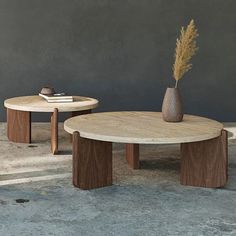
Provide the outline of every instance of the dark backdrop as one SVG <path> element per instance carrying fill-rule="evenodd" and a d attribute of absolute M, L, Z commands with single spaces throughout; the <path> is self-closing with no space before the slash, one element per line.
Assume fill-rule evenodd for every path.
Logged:
<path fill-rule="evenodd" d="M 174 84 L 172 77 L 172 65 L 176 38 L 182 25 L 186 25 L 191 18 L 195 19 L 200 35 L 198 41 L 199 51 L 193 61 L 194 67 L 179 84 L 184 101 L 185 112 L 207 116 L 223 121 L 236 121 L 236 0 L 230 0 L 88 0 L 0 0 L 0 96 L 1 102 L 0 119 L 5 121 L 5 110 L 2 105 L 5 98 L 16 96 L 36 94 L 43 85 L 53 85 L 57 91 L 65 91 L 72 94 L 86 95 L 98 98 L 101 102 L 98 111 L 117 110 L 153 110 L 160 111 L 162 100 L 166 87 Z M 37 115 L 34 119 L 46 120 L 46 117 Z"/>

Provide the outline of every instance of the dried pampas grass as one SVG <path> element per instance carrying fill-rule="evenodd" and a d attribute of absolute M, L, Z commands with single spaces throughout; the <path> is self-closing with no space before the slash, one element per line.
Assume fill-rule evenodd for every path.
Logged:
<path fill-rule="evenodd" d="M 182 78 L 184 74 L 192 68 L 192 64 L 190 62 L 191 59 L 198 49 L 196 45 L 196 38 L 198 37 L 198 33 L 194 23 L 194 20 L 191 20 L 188 26 L 187 26 L 185 30 L 183 26 L 181 29 L 181 32 L 179 40 L 178 38 L 176 44 L 175 57 L 175 61 L 173 67 L 173 76 L 176 81 L 175 87 L 176 89 L 178 85 L 178 81 Z"/>

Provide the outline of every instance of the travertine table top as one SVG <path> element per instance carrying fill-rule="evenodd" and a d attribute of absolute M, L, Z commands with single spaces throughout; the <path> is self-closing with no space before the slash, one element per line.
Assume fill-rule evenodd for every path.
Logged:
<path fill-rule="evenodd" d="M 16 97 L 8 99 L 4 101 L 4 106 L 7 108 L 15 110 L 34 112 L 53 112 L 54 109 L 57 108 L 59 112 L 67 112 L 85 110 L 96 108 L 98 105 L 98 100 L 97 100 L 93 98 L 77 96 L 73 96 L 74 100 L 74 102 L 60 103 L 49 103 L 43 98 L 39 96 L 23 96 L 21 97 Z"/>
<path fill-rule="evenodd" d="M 189 115 L 184 115 L 183 121 L 178 123 L 171 123 L 163 121 L 161 112 L 129 112 L 111 112 L 97 113 L 74 117 L 65 121 L 64 125 L 64 129 L 71 134 L 75 131 L 79 132 L 81 137 L 91 139 L 105 141 L 127 143 L 152 144 L 161 144 L 182 143 L 206 140 L 220 136 L 223 125 L 217 121 L 202 117 Z"/>

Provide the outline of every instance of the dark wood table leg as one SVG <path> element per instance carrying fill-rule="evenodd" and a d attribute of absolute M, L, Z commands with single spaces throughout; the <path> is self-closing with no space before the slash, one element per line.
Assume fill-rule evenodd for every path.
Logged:
<path fill-rule="evenodd" d="M 55 107 L 54 111 L 51 116 L 51 150 L 53 154 L 57 154 L 58 152 L 58 109 L 56 108 Z"/>
<path fill-rule="evenodd" d="M 21 111 L 9 109 L 7 109 L 7 131 L 8 139 L 11 141 L 21 143 L 31 143 L 31 113 L 26 111 Z"/>
<path fill-rule="evenodd" d="M 139 144 L 126 144 L 126 159 L 129 166 L 134 169 L 139 169 Z"/>
<path fill-rule="evenodd" d="M 73 174 L 72 181 L 74 186 L 85 190 L 108 186 L 112 185 L 112 143 L 108 142 L 92 140 L 84 138 L 81 138 L 79 132 L 73 132 L 73 165 L 72 176 Z"/>
<path fill-rule="evenodd" d="M 181 144 L 181 169 L 180 180 L 181 184 L 186 185 L 201 187 L 207 187 L 211 188 L 220 187 L 224 186 L 226 184 L 228 175 L 227 171 L 228 167 L 228 152 L 227 135 L 227 131 L 223 130 L 220 136 L 216 138 L 204 141 L 188 143 Z"/>

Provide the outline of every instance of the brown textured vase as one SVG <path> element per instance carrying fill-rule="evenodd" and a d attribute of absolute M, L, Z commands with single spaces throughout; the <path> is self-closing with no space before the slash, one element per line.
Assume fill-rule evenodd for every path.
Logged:
<path fill-rule="evenodd" d="M 162 113 L 163 119 L 167 122 L 181 122 L 183 118 L 182 100 L 178 88 L 167 88 L 164 98 L 162 106 Z"/>

